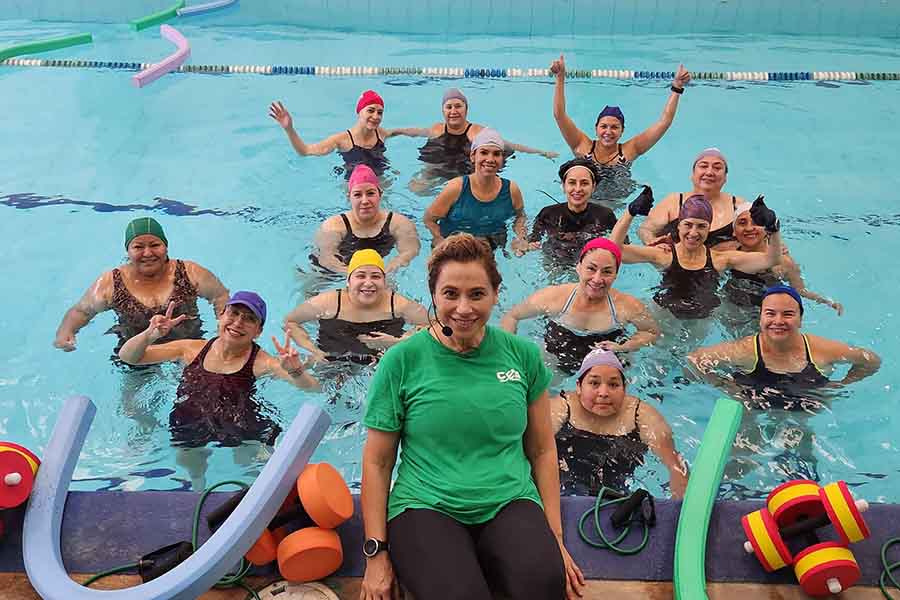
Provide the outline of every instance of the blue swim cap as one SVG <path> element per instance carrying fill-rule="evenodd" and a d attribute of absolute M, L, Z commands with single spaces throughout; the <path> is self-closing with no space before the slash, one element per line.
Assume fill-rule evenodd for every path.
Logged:
<path fill-rule="evenodd" d="M 762 300 L 771 295 L 776 294 L 786 294 L 790 296 L 798 303 L 801 316 L 804 310 L 802 299 L 798 291 L 792 287 L 787 285 L 779 284 L 778 285 L 774 285 L 766 289 L 763 293 Z"/>
<path fill-rule="evenodd" d="M 625 118 L 623 113 L 618 106 L 610 106 L 606 105 L 599 114 L 595 123 L 595 127 L 599 123 L 600 119 L 606 116 L 611 116 L 619 119 L 624 129 L 625 123 Z"/>

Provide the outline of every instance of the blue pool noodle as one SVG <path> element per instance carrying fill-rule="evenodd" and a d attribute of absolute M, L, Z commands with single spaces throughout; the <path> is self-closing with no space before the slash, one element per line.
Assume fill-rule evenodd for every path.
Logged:
<path fill-rule="evenodd" d="M 38 472 L 25 517 L 23 535 L 23 554 L 26 571 L 34 590 L 45 600 L 193 600 L 208 590 L 240 561 L 276 514 L 285 498 L 330 425 L 330 419 L 319 407 L 309 404 L 303 405 L 274 453 L 235 511 L 193 555 L 172 570 L 149 582 L 133 587 L 114 591 L 89 589 L 80 585 L 69 577 L 63 564 L 60 543 L 61 524 L 70 481 L 96 410 L 95 405 L 86 396 L 75 396 L 68 399 L 61 410 Z"/>

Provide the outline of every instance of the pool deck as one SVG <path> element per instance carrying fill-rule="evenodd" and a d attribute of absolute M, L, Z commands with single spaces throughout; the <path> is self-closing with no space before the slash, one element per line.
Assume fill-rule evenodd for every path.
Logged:
<path fill-rule="evenodd" d="M 71 573 L 94 573 L 137 560 L 143 554 L 178 540 L 189 539 L 191 515 L 198 495 L 190 492 L 71 492 L 68 498 L 62 533 L 62 550 L 65 563 Z M 671 598 L 675 531 L 681 502 L 657 500 L 657 525 L 652 529 L 647 547 L 636 557 L 624 557 L 592 548 L 581 541 L 576 530 L 579 516 L 594 504 L 591 498 L 564 498 L 562 505 L 567 547 L 590 581 L 586 598 Z M 710 585 L 710 598 L 805 598 L 788 569 L 772 574 L 765 573 L 753 557 L 743 553 L 743 533 L 738 519 L 761 506 L 761 502 L 720 502 L 715 505 L 709 530 L 706 572 Z M 873 504 L 865 516 L 873 536 L 851 547 L 863 573 L 859 585 L 875 586 L 881 570 L 879 552 L 884 541 L 900 534 L 900 505 Z M 0 584 L 4 598 L 37 598 L 25 577 L 21 553 L 21 519 L 24 511 L 19 509 L 5 513 L 8 534 L 0 540 Z M 358 550 L 364 537 L 358 509 L 355 517 L 338 529 L 345 549 L 344 564 L 329 582 L 342 598 L 356 598 L 365 561 Z M 877 588 L 856 587 L 845 593 L 841 598 L 881 598 Z M 128 587 L 138 581 L 135 576 L 111 577 L 103 583 L 112 587 Z M 242 591 L 212 591 L 203 598 L 243 598 Z M 259 587 L 274 579 L 274 569 L 260 571 Z M 228 494 L 214 494 L 209 501 L 210 509 L 226 498 Z M 819 531 L 823 541 L 835 537 L 829 529 Z M 631 546 L 640 534 L 634 530 L 624 544 Z"/>

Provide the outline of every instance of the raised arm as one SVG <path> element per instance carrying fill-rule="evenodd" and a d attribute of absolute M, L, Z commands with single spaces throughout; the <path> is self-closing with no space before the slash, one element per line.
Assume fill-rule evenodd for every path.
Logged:
<path fill-rule="evenodd" d="M 291 115 L 279 100 L 271 104 L 269 110 L 269 116 L 281 125 L 293 147 L 298 154 L 302 156 L 315 155 L 325 155 L 330 153 L 337 149 L 344 132 L 337 133 L 319 142 L 311 144 L 305 143 L 293 127 Z"/>
<path fill-rule="evenodd" d="M 551 64 L 550 71 L 556 76 L 553 101 L 553 116 L 566 143 L 575 154 L 586 152 L 586 146 L 590 144 L 590 138 L 576 126 L 574 122 L 568 115 L 566 111 L 565 88 L 566 68 L 563 54 Z"/>
<path fill-rule="evenodd" d="M 672 497 L 678 499 L 683 498 L 688 480 L 688 467 L 682 456 L 677 452 L 671 428 L 660 413 L 652 406 L 646 403 L 642 403 L 639 412 L 640 437 L 668 470 L 670 479 L 670 488 Z"/>
<path fill-rule="evenodd" d="M 195 285 L 198 295 L 208 301 L 213 307 L 217 317 L 223 312 L 229 296 L 229 291 L 212 272 L 197 264 L 191 261 L 185 261 L 186 266 L 189 278 Z"/>
<path fill-rule="evenodd" d="M 627 154 L 630 146 L 630 152 L 635 158 L 649 151 L 662 137 L 670 127 L 674 119 L 680 98 L 685 86 L 691 79 L 690 72 L 685 69 L 684 65 L 679 65 L 678 70 L 672 83 L 673 92 L 671 91 L 659 120 L 644 131 L 627 141 L 623 146 Z M 679 93 L 673 90 L 681 90 Z"/>
<path fill-rule="evenodd" d="M 557 152 L 541 150 L 521 144 L 513 143 L 507 141 L 505 147 L 508 150 L 525 153 L 533 154 L 537 154 L 549 159 L 553 159 L 559 156 Z"/>
<path fill-rule="evenodd" d="M 638 236 L 644 244 L 648 245 L 656 242 L 665 226 L 678 215 L 672 215 L 674 209 L 677 205 L 678 194 L 672 194 L 668 195 L 660 202 L 653 207 L 638 229 Z"/>
<path fill-rule="evenodd" d="M 151 345 L 157 340 L 165 336 L 176 326 L 189 317 L 184 314 L 173 317 L 175 303 L 170 301 L 165 314 L 157 314 L 152 317 L 146 330 L 128 340 L 120 349 L 118 355 L 124 362 L 133 365 L 155 364 L 168 361 L 179 360 L 187 362 L 186 357 L 191 348 L 204 341 L 202 340 L 178 340 L 164 344 Z"/>
<path fill-rule="evenodd" d="M 300 358 L 296 348 L 291 347 L 291 337 L 287 332 L 283 345 L 272 335 L 272 341 L 278 355 L 277 358 L 262 350 L 258 354 L 263 358 L 262 369 L 258 376 L 274 376 L 290 383 L 299 389 L 316 390 L 320 389 L 319 381 L 308 372 L 307 367 Z"/>
<path fill-rule="evenodd" d="M 443 239 L 438 221 L 446 217 L 454 203 L 457 201 L 462 190 L 462 178 L 453 178 L 441 191 L 424 213 L 423 220 L 426 227 L 432 234 L 432 248 L 438 245 Z"/>
<path fill-rule="evenodd" d="M 391 222 L 391 232 L 396 240 L 397 253 L 395 257 L 390 260 L 386 266 L 386 273 L 390 273 L 409 264 L 418 254 L 420 250 L 420 241 L 414 224 L 410 219 L 405 216 L 395 212 Z"/>
<path fill-rule="evenodd" d="M 747 273 L 758 273 L 772 268 L 780 263 L 782 259 L 782 249 L 780 232 L 771 232 L 766 252 L 757 252 L 729 251 L 713 253 L 714 263 L 719 262 L 715 260 L 720 256 L 725 260 L 725 268 L 730 268 Z"/>
<path fill-rule="evenodd" d="M 54 342 L 54 346 L 67 352 L 76 350 L 76 335 L 80 329 L 87 325 L 95 315 L 109 309 L 112 295 L 112 274 L 109 272 L 102 275 L 88 289 L 77 303 L 66 312 L 57 330 Z"/>
<path fill-rule="evenodd" d="M 323 293 L 312 298 L 294 308 L 285 318 L 283 325 L 284 329 L 296 344 L 310 352 L 316 362 L 324 359 L 325 355 L 315 344 L 302 324 L 325 317 L 328 311 L 326 304 L 329 298 L 336 298 L 330 293 Z"/>
<path fill-rule="evenodd" d="M 541 315 L 551 314 L 551 303 L 556 294 L 557 287 L 547 287 L 533 293 L 520 303 L 512 307 L 502 318 L 500 322 L 500 327 L 506 331 L 512 333 L 516 333 L 519 321 L 529 319 Z"/>

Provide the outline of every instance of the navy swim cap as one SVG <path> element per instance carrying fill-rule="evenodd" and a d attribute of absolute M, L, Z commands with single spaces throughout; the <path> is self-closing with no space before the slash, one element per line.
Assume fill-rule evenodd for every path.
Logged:
<path fill-rule="evenodd" d="M 595 123 L 595 127 L 599 123 L 600 119 L 606 116 L 611 116 L 619 119 L 624 129 L 625 123 L 625 119 L 624 115 L 618 106 L 610 106 L 606 105 L 599 114 Z"/>
<path fill-rule="evenodd" d="M 767 297 L 774 294 L 786 294 L 790 296 L 799 304 L 800 313 L 802 316 L 804 309 L 802 299 L 798 291 L 792 287 L 787 285 L 779 284 L 778 285 L 774 285 L 766 289 L 763 294 L 762 299 L 763 300 Z"/>

